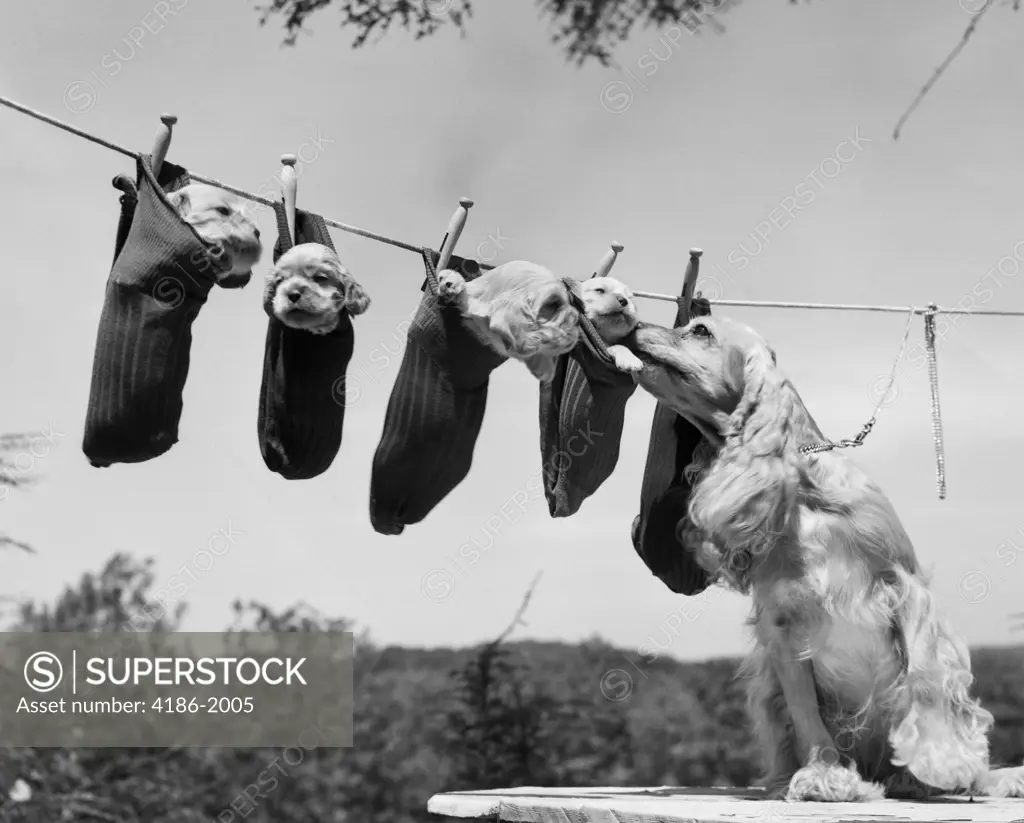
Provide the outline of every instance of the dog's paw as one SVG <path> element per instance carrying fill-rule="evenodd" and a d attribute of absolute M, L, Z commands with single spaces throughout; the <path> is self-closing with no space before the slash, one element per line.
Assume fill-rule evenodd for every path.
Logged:
<path fill-rule="evenodd" d="M 466 288 L 466 281 L 459 273 L 452 270 L 444 270 L 438 276 L 438 281 L 439 297 L 442 301 L 449 302 L 457 302 L 465 292 Z"/>
<path fill-rule="evenodd" d="M 832 765 L 816 762 L 800 769 L 791 779 L 786 797 L 789 802 L 809 801 L 830 802 L 860 802 L 884 799 L 884 790 L 882 786 L 862 780 L 855 768 L 851 766 Z"/>
<path fill-rule="evenodd" d="M 994 797 L 1024 798 L 1024 767 L 992 769 L 979 781 L 980 793 Z"/>
<path fill-rule="evenodd" d="M 218 275 L 215 281 L 217 286 L 227 289 L 237 289 L 245 287 L 250 281 L 252 277 L 252 270 L 242 273 L 234 273 L 228 272 Z"/>
<path fill-rule="evenodd" d="M 608 347 L 608 351 L 615 363 L 616 368 L 624 372 L 635 374 L 643 370 L 643 363 L 635 354 L 625 347 L 620 345 L 613 345 Z"/>

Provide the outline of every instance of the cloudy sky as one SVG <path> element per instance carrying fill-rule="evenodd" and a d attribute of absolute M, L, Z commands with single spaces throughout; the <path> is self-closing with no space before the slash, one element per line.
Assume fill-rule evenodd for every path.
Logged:
<path fill-rule="evenodd" d="M 1024 309 L 1019 183 L 1014 177 L 1024 134 L 1021 49 L 1024 18 L 1001 6 L 984 18 L 971 44 L 894 143 L 889 135 L 903 109 L 956 41 L 976 9 L 969 0 L 850 0 L 793 6 L 780 0 L 745 4 L 722 18 L 725 34 L 641 30 L 617 52 L 618 67 L 576 69 L 565 63 L 531 3 L 481 3 L 464 40 L 451 30 L 419 43 L 399 31 L 373 47 L 353 52 L 328 9 L 294 50 L 244 2 L 168 1 L 162 22 L 148 2 L 43 0 L 0 9 L 1 93 L 113 141 L 148 152 L 162 111 L 179 116 L 169 160 L 248 190 L 275 191 L 280 153 L 300 154 L 299 206 L 413 243 L 437 244 L 461 195 L 476 199 L 459 250 L 493 260 L 530 259 L 568 276 L 585 276 L 615 239 L 626 246 L 614 273 L 638 290 L 676 292 L 690 245 L 705 248 L 701 284 L 712 298 L 950 306 L 967 298 L 988 309 Z M 5 226 L 0 431 L 49 431 L 18 464 L 41 482 L 0 502 L 1 530 L 36 545 L 37 556 L 4 555 L 4 592 L 49 598 L 118 550 L 155 558 L 161 587 L 185 580 L 190 630 L 222 629 L 236 595 L 285 606 L 299 600 L 366 625 L 381 642 L 453 646 L 488 638 L 503 629 L 536 572 L 544 571 L 527 617 L 527 636 L 572 639 L 598 634 L 630 650 L 655 641 L 684 659 L 738 653 L 747 645 L 744 599 L 719 593 L 702 601 L 676 597 L 646 571 L 630 545 L 654 401 L 639 391 L 631 401 L 616 474 L 571 518 L 553 521 L 537 498 L 512 522 L 499 514 L 539 467 L 536 383 L 519 363 L 496 371 L 471 475 L 422 523 L 393 538 L 374 534 L 367 515 L 370 466 L 422 273 L 415 254 L 335 231 L 338 252 L 375 300 L 370 313 L 356 320 L 356 350 L 348 373 L 358 399 L 347 412 L 344 443 L 330 471 L 309 482 L 287 482 L 263 467 L 255 424 L 266 326 L 259 287 L 269 256 L 246 291 L 215 291 L 196 324 L 179 443 L 163 458 L 137 465 L 91 469 L 80 450 L 93 351 L 119 208 L 110 178 L 133 170 L 128 159 L 9 110 L 0 109 L 0 215 Z M 858 459 L 891 495 L 947 611 L 973 644 L 1005 642 L 1024 579 L 1024 486 L 1021 481 L 1024 319 L 975 317 L 943 325 L 939 357 L 949 499 L 937 500 L 922 319 L 916 318 L 894 391 Z M 719 309 L 762 332 L 829 437 L 852 437 L 867 419 L 902 338 L 904 315 L 747 308 Z M 669 323 L 672 305 L 642 300 L 644 319 Z M 458 557 L 458 546 L 473 540 L 489 546 L 471 566 Z M 264 237 L 276 236 L 269 212 L 261 212 Z"/>

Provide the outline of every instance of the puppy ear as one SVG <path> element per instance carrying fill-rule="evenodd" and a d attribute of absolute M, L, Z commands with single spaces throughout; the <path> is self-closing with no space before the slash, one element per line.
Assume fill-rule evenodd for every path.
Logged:
<path fill-rule="evenodd" d="M 276 296 L 277 290 L 283 280 L 284 276 L 279 268 L 274 267 L 267 275 L 265 282 L 263 297 L 263 306 L 266 313 L 272 317 L 274 316 L 273 305 Z"/>
<path fill-rule="evenodd" d="M 550 382 L 554 379 L 557 369 L 558 362 L 556 357 L 540 354 L 529 357 L 524 361 L 531 373 L 542 382 Z"/>
<path fill-rule="evenodd" d="M 167 194 L 168 201 L 181 217 L 189 213 L 191 206 L 191 200 L 188 192 L 182 189 Z"/>
<path fill-rule="evenodd" d="M 351 316 L 359 315 L 365 312 L 369 308 L 371 301 L 368 295 L 354 278 L 349 277 L 344 288 L 344 305 L 346 309 Z"/>
<path fill-rule="evenodd" d="M 512 330 L 512 325 L 509 320 L 507 308 L 501 308 L 492 313 L 489 318 L 489 330 L 494 337 L 501 342 L 505 349 L 505 353 L 513 352 L 517 352 L 516 339 Z"/>

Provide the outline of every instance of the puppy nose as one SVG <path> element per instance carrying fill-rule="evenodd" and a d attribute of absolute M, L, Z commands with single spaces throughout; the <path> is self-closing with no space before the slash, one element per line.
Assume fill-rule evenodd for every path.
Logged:
<path fill-rule="evenodd" d="M 254 228 L 254 235 L 256 239 L 260 239 L 260 232 L 258 228 Z"/>
<path fill-rule="evenodd" d="M 624 297 L 620 297 L 618 298 L 620 306 L 625 307 L 629 306 L 629 300 Z"/>
<path fill-rule="evenodd" d="M 300 290 L 292 289 L 287 294 L 288 299 L 293 303 L 297 302 L 302 296 Z"/>

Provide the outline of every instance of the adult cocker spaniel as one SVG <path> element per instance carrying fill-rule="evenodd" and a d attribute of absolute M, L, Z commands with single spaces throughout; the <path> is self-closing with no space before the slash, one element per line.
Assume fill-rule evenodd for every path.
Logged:
<path fill-rule="evenodd" d="M 755 649 L 743 667 L 748 677 L 748 705 L 766 761 L 766 784 L 774 795 L 793 800 L 845 801 L 922 796 L 954 791 L 1024 797 L 1024 768 L 990 769 L 987 737 L 994 718 L 968 693 L 973 680 L 968 650 L 943 620 L 907 534 L 884 492 L 840 450 L 808 451 L 827 442 L 765 340 L 747 326 L 721 318 L 701 317 L 676 330 L 642 323 L 625 342 L 645 365 L 637 377 L 640 386 L 703 431 L 714 448 L 691 496 L 686 543 L 694 549 L 699 563 L 727 586 L 752 596 Z"/>

